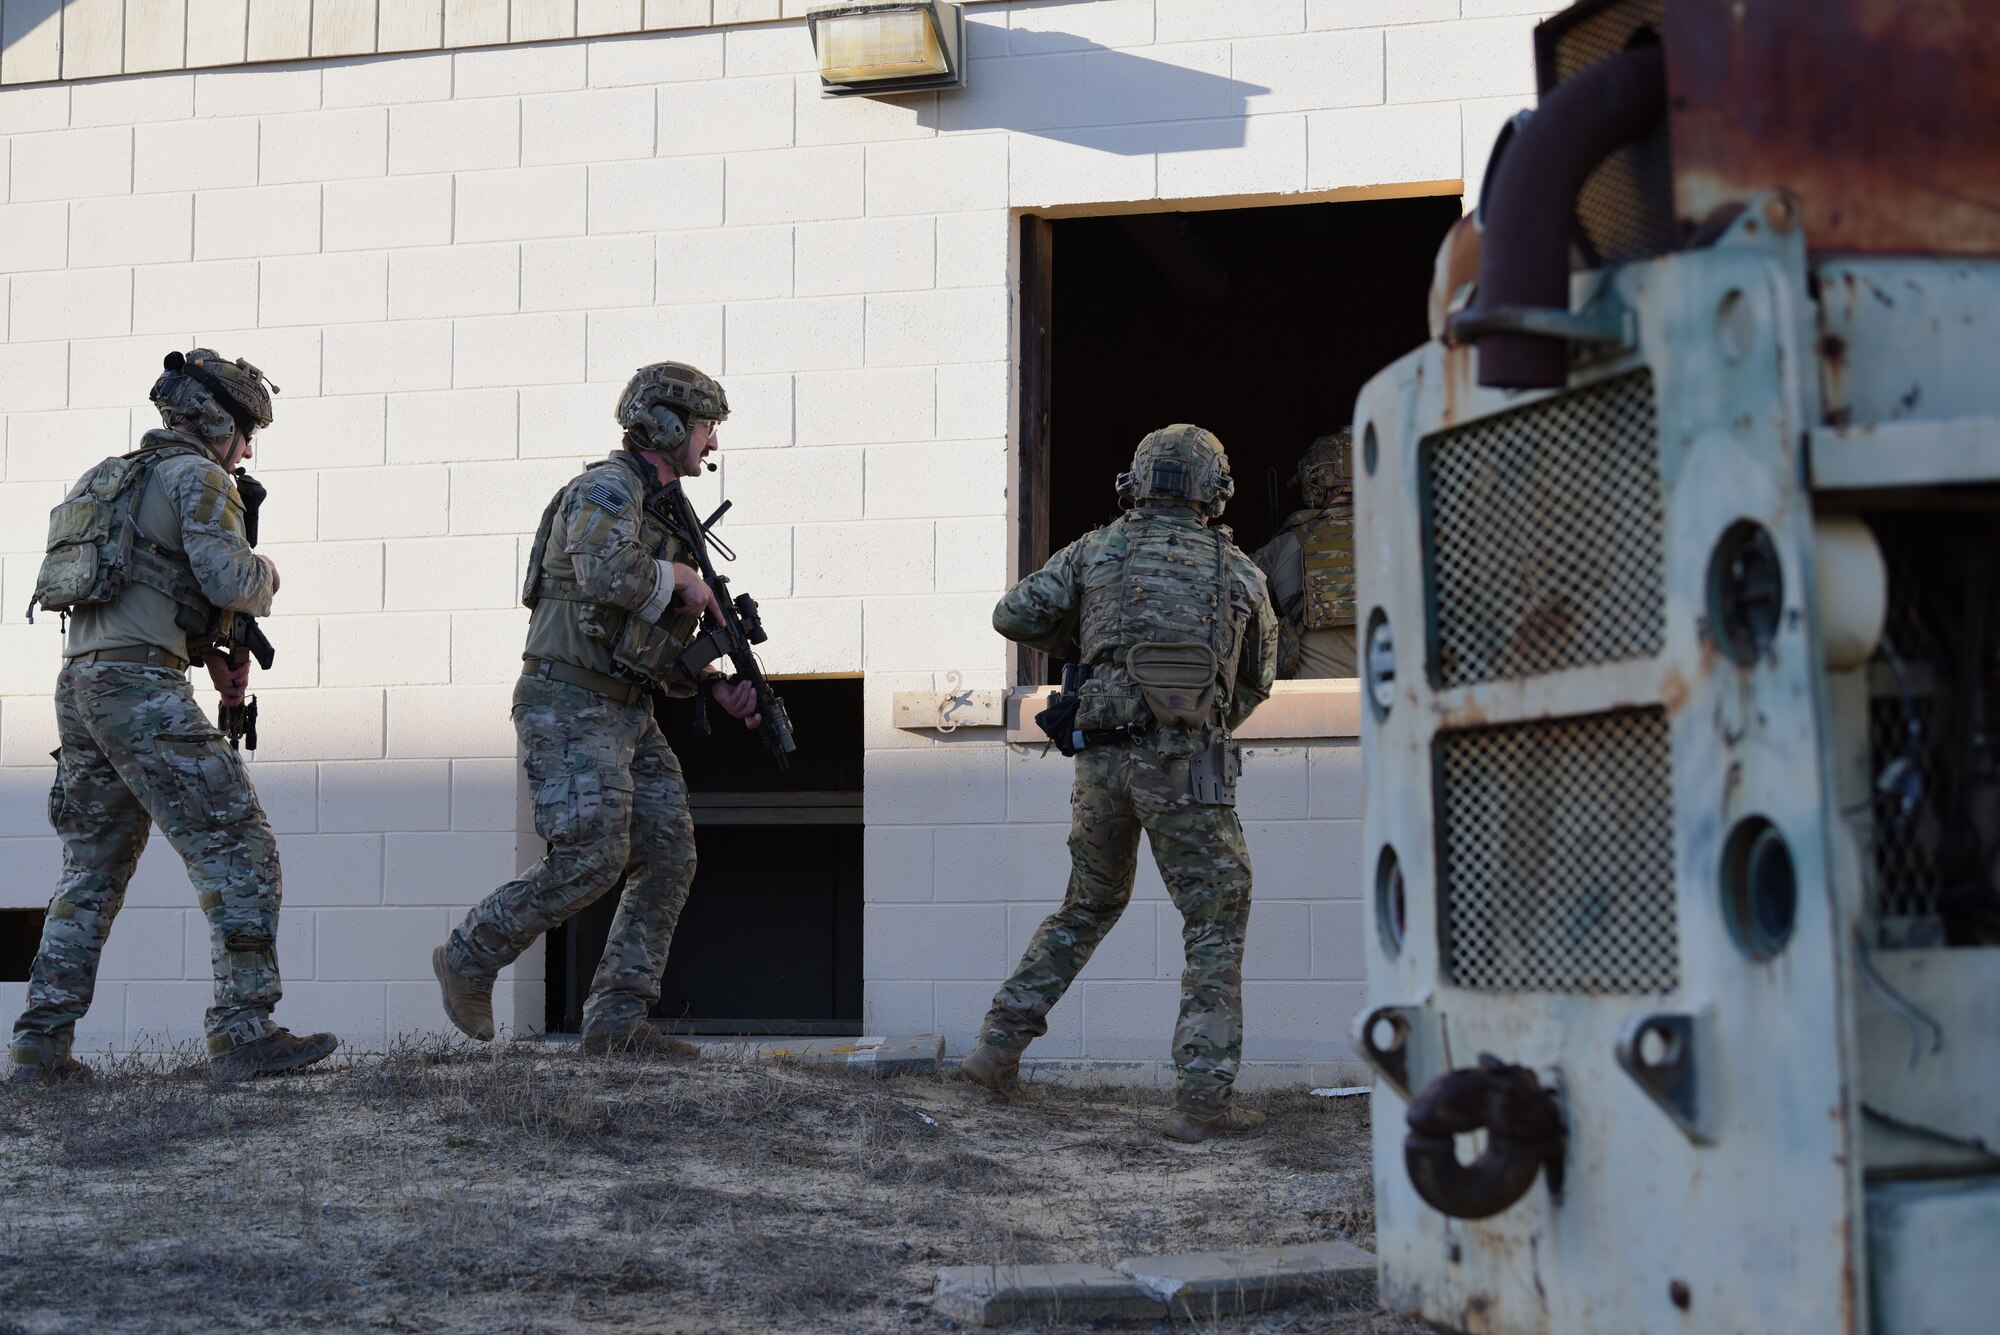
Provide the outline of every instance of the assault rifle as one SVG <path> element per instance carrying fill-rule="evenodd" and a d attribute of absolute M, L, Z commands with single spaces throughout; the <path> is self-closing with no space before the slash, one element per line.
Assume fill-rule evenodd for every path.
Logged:
<path fill-rule="evenodd" d="M 227 618 L 227 628 L 217 638 L 215 646 L 224 651 L 232 668 L 240 667 L 253 656 L 262 670 L 270 670 L 275 660 L 275 649 L 254 617 L 238 612 Z M 257 724 L 258 706 L 256 696 L 252 695 L 240 704 L 218 706 L 218 726 L 235 750 L 245 745 L 253 753 L 258 747 Z M 259 510 L 268 493 L 264 486 L 239 467 L 235 472 L 238 491 L 243 503 L 245 537 L 252 549 L 258 544 Z"/>
<path fill-rule="evenodd" d="M 666 518 L 692 553 L 703 580 L 712 592 L 720 614 L 704 613 L 705 628 L 681 655 L 680 666 L 697 681 L 704 667 L 726 656 L 735 670 L 727 679 L 731 685 L 748 680 L 754 686 L 761 723 L 758 732 L 780 770 L 789 769 L 789 756 L 797 749 L 788 712 L 765 675 L 752 647 L 768 639 L 755 598 L 747 593 L 730 596 L 727 577 L 717 574 L 708 552 L 712 543 L 730 561 L 735 555 L 711 533 L 733 502 L 725 500 L 705 521 L 698 520 L 678 481 L 663 489 Z M 707 691 L 699 690 L 696 696 L 695 730 L 702 736 L 710 732 Z"/>

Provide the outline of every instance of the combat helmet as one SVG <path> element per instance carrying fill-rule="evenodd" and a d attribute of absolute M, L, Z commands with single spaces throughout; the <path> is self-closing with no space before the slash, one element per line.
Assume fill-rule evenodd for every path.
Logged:
<path fill-rule="evenodd" d="M 1235 489 L 1224 447 L 1215 434 L 1192 424 L 1174 424 L 1149 433 L 1137 446 L 1130 470 L 1117 478 L 1117 491 L 1122 505 L 1188 504 L 1210 518 L 1221 514 Z"/>
<path fill-rule="evenodd" d="M 164 359 L 164 371 L 148 394 L 168 426 L 192 432 L 213 448 L 223 445 L 239 429 L 246 437 L 274 421 L 272 395 L 280 390 L 256 367 L 240 358 L 230 362 L 211 349 L 197 347 L 185 353 L 171 351 Z"/>
<path fill-rule="evenodd" d="M 729 416 L 727 397 L 720 383 L 688 363 L 667 361 L 639 367 L 620 396 L 616 412 L 617 420 L 637 446 L 666 453 L 678 447 L 687 437 L 689 419 L 722 422 Z"/>
<path fill-rule="evenodd" d="M 1302 456 L 1294 480 L 1307 507 L 1313 509 L 1325 508 L 1336 488 L 1352 484 L 1352 428 L 1344 427 L 1336 431 L 1316 438 Z"/>

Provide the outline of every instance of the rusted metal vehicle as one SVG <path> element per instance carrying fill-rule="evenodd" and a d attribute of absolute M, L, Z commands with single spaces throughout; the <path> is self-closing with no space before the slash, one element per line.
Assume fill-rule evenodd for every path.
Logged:
<path fill-rule="evenodd" d="M 1575 5 L 1537 30 L 1540 104 L 1501 135 L 1479 213 L 1440 255 L 1436 338 L 1378 374 L 1356 404 L 1358 559 L 1362 596 L 1370 1001 L 1356 1039 L 1377 1072 L 1375 1142 L 1381 1293 L 1390 1306 L 1466 1332 L 1959 1332 L 2000 1323 L 2000 482 L 2000 27 L 1986 6 L 1943 0 L 1613 0 Z"/>

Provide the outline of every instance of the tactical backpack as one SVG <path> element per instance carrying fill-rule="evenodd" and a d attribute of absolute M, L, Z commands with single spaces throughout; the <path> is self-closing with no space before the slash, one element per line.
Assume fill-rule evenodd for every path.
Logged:
<path fill-rule="evenodd" d="M 66 616 L 78 609 L 111 603 L 132 581 L 155 588 L 196 613 L 205 625 L 213 612 L 184 558 L 146 537 L 139 529 L 135 511 L 158 465 L 173 456 L 202 454 L 195 447 L 174 445 L 148 448 L 104 461 L 84 476 L 72 494 L 51 511 L 45 555 L 27 611 L 30 622 L 37 606 Z"/>

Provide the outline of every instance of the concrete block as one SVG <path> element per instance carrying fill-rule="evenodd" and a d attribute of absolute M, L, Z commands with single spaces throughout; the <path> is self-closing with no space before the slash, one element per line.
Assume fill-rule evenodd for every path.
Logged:
<path fill-rule="evenodd" d="M 290 376 L 280 381 L 290 397 L 307 398 L 321 395 L 320 371 L 323 353 L 322 330 L 312 327 L 228 328 L 203 321 L 194 325 L 193 339 L 196 345 L 229 350 L 231 356 L 240 356 L 278 376 Z M 298 467 L 299 455 L 278 455 L 267 459 L 261 453 L 257 457 L 258 466 Z M 156 350 L 152 365 L 146 365 L 144 383 L 150 385 L 159 372 L 156 368 L 159 356 Z M 135 408 L 135 424 L 151 427 L 151 413 L 141 414 Z M 133 402 L 129 392 L 123 402 Z M 274 495 L 272 504 L 282 504 Z"/>
<path fill-rule="evenodd" d="M 795 140 L 801 145 L 869 143 L 908 139 L 927 139 L 936 136 L 939 119 L 938 94 L 912 95 L 881 99 L 865 97 L 824 98 L 820 94 L 820 81 L 816 70 L 795 76 Z M 802 42 L 795 48 L 806 52 L 810 62 L 810 42 Z"/>
<path fill-rule="evenodd" d="M 1161 43 L 1300 32 L 1304 26 L 1304 0 L 1232 0 L 1231 4 L 1218 6 L 1205 0 L 1156 0 L 1155 40 Z"/>
<path fill-rule="evenodd" d="M 521 780 L 517 765 L 510 759 L 459 759 L 451 762 L 452 830 L 491 833 L 515 833 L 517 788 Z"/>
<path fill-rule="evenodd" d="M 1324 744 L 1312 748 L 1310 764 L 1310 816 L 1321 818 L 1360 819 L 1363 794 L 1360 743 L 1356 741 Z"/>
<path fill-rule="evenodd" d="M 61 0 L 11 0 L 0 14 L 0 77 L 9 83 L 57 79 L 61 77 Z M 65 86 L 63 102 L 67 109 L 68 90 Z"/>
<path fill-rule="evenodd" d="M 743 155 L 731 160 L 725 188 L 726 215 L 732 224 L 795 222 L 861 217 L 864 200 L 864 149 L 859 146 L 835 146 Z M 662 143 L 666 143 L 670 130 L 663 116 Z M 875 210 L 915 212 L 919 209 Z"/>
<path fill-rule="evenodd" d="M 796 292 L 801 296 L 857 294 L 931 288 L 936 272 L 936 230 L 930 218 L 911 217 L 800 224 L 796 229 Z"/>
<path fill-rule="evenodd" d="M 376 909 L 326 909 L 317 914 L 317 976 L 321 979 L 366 980 L 418 980 L 431 976 L 430 955 L 433 948 L 444 940 L 452 925 L 452 915 L 440 908 L 380 908 Z"/>
<path fill-rule="evenodd" d="M 320 245 L 320 187 L 316 184 L 300 184 L 197 193 L 195 200 L 194 259 L 211 259 L 267 256 L 318 252 Z"/>
<path fill-rule="evenodd" d="M 442 759 L 393 759 L 326 763 L 321 766 L 319 829 L 324 833 L 448 830 L 450 811 L 449 763 Z"/>
<path fill-rule="evenodd" d="M 800 596 L 921 593 L 932 591 L 936 548 L 935 525 L 922 520 L 892 523 L 800 524 L 794 531 L 795 570 L 793 585 Z"/>
<path fill-rule="evenodd" d="M 460 99 L 550 93 L 581 89 L 586 83 L 587 46 L 581 43 L 496 46 L 486 50 L 460 51 L 456 56 L 455 97 Z M 469 45 L 451 40 L 448 26 L 446 47 Z"/>
<path fill-rule="evenodd" d="M 1450 180 L 1461 175 L 1459 107 L 1451 102 L 1425 105 L 1369 107 L 1316 113 L 1310 117 L 1309 188 L 1324 189 L 1409 181 Z"/>
<path fill-rule="evenodd" d="M 302 67 L 255 67 L 205 72 L 195 75 L 195 114 L 199 117 L 255 116 L 316 109 L 321 103 L 322 77 L 318 66 Z M 239 28 L 237 38 L 240 45 L 243 31 Z"/>
<path fill-rule="evenodd" d="M 1005 908 L 998 905 L 868 904 L 864 906 L 864 975 L 870 979 L 905 980 L 918 978 L 983 980 L 1000 978 L 1011 961 L 1006 958 Z"/>
<path fill-rule="evenodd" d="M 266 259 L 261 266 L 259 323 L 268 326 L 344 324 L 388 319 L 388 258 L 380 253 L 340 253 Z"/>
<path fill-rule="evenodd" d="M 1312 964 L 1311 911 L 1314 906 L 1298 901 L 1273 900 L 1262 894 L 1257 894 L 1251 911 L 1244 966 L 1246 977 L 1264 980 L 1299 980 L 1314 976 Z"/>
<path fill-rule="evenodd" d="M 1002 902 L 1023 905 L 1030 919 L 1027 932 L 1062 901 L 1070 870 L 1067 811 L 1063 823 L 970 825 L 941 828 L 936 833 L 936 899 L 941 902 Z M 1010 950 L 1017 954 L 1026 945 L 1026 936 L 1010 927 Z M 1144 952 L 1149 962 L 1154 957 L 1149 912 Z M 1070 762 L 1057 758 L 1050 767 L 1067 770 Z M 1153 977 L 1150 966 L 1140 976 Z"/>
<path fill-rule="evenodd" d="M 1007 282 L 1013 244 L 1013 227 L 1010 215 L 1001 209 L 942 214 L 936 217 L 937 287 L 988 286 Z"/>
<path fill-rule="evenodd" d="M 377 34 L 377 50 L 384 52 L 438 50 L 443 44 L 443 0 L 402 0 L 402 3 L 379 7 Z"/>
<path fill-rule="evenodd" d="M 1231 47 L 1231 73 L 1251 115 L 1375 104 L 1384 100 L 1384 48 L 1380 32 L 1349 30 L 1238 41 Z"/>
<path fill-rule="evenodd" d="M 1308 752 L 1302 747 L 1247 745 L 1243 745 L 1243 769 L 1238 790 L 1238 811 L 1245 820 L 1302 819 L 1309 814 Z"/>
<path fill-rule="evenodd" d="M 80 408 L 107 407 L 132 403 L 137 386 L 149 386 L 158 375 L 161 352 L 157 335 L 140 338 L 112 339 L 73 343 L 70 349 L 69 406 Z M 239 353 L 257 361 L 254 353 Z"/>
<path fill-rule="evenodd" d="M 388 716 L 388 753 L 393 757 L 512 758 L 518 745 L 510 720 L 512 682 L 500 684 L 409 687 L 390 693 Z"/>
<path fill-rule="evenodd" d="M 1009 795 L 1005 817 L 1011 824 L 1040 824 L 1067 828 L 1071 820 L 1071 799 L 1074 775 L 1074 761 L 1039 745 L 1007 747 Z"/>
<path fill-rule="evenodd" d="M 360 107 L 264 118 L 260 123 L 259 180 L 266 185 L 385 175 L 388 161 L 388 111 L 381 107 Z"/>
<path fill-rule="evenodd" d="M 1009 202 L 1017 206 L 1104 202 L 1151 199 L 1158 191 L 1157 147 L 1160 133 L 1155 127 L 1113 126 L 1020 137 L 1010 147 L 1008 167 Z"/>
<path fill-rule="evenodd" d="M 1179 1004 L 1179 986 L 1177 981 L 1159 980 L 1151 981 L 1110 981 L 1081 984 L 1071 990 L 1084 1004 L 1084 1056 L 1102 1059 L 1156 1059 L 1168 1050 Z M 1170 956 L 1163 956 L 1162 968 L 1172 968 Z M 1174 915 L 1168 913 L 1160 915 L 1163 922 Z"/>
<path fill-rule="evenodd" d="M 68 232 L 68 205 L 61 200 L 42 203 L 0 206 L 0 271 L 10 272 L 64 268 L 67 262 Z"/>
<path fill-rule="evenodd" d="M 519 308 L 521 283 L 521 248 L 510 242 L 487 245 L 465 245 L 397 251 L 388 257 L 388 312 L 396 320 L 513 313 Z M 427 182 L 447 178 L 412 178 Z M 447 216 L 449 212 L 449 192 L 446 188 Z"/>
<path fill-rule="evenodd" d="M 321 689 L 273 691 L 263 695 L 259 758 L 270 761 L 316 760 L 333 761 L 379 757 L 383 751 L 383 692 L 379 689 Z"/>
<path fill-rule="evenodd" d="M 451 471 L 451 531 L 455 534 L 479 534 L 532 535 L 549 497 L 577 471 L 569 460 L 555 460 L 455 464 Z"/>
<path fill-rule="evenodd" d="M 1006 48 L 1014 54 L 1037 54 L 1061 51 L 1148 46 L 1154 39 L 1154 0 L 1102 0 L 1094 5 L 1079 6 L 1057 2 L 1016 6 L 1010 12 Z"/>
<path fill-rule="evenodd" d="M 285 878 L 286 908 L 371 906 L 382 902 L 384 835 L 377 833 L 354 834 L 316 834 L 283 840 L 281 848 Z"/>
<path fill-rule="evenodd" d="M 912 367 L 802 373 L 795 378 L 795 427 L 799 441 L 815 445 L 833 445 L 926 440 L 932 438 L 935 421 L 935 376 L 929 367 Z M 937 514 L 937 509 L 905 512 L 906 515 Z"/>
<path fill-rule="evenodd" d="M 388 169 L 394 175 L 491 169 L 519 166 L 520 103 L 512 98 L 395 105 L 389 112 Z"/>
<path fill-rule="evenodd" d="M 515 836 L 513 832 L 481 833 L 455 831 L 448 833 L 391 833 L 386 836 L 384 902 L 391 904 L 427 904 L 462 909 L 476 903 L 496 887 L 512 879 L 515 872 Z"/>
<path fill-rule="evenodd" d="M 197 315 L 234 325 L 255 325 L 258 316 L 259 262 L 247 260 L 147 265 L 133 271 L 133 333 L 183 334 Z M 286 416 L 286 431 L 292 428 L 289 401 Z"/>
<path fill-rule="evenodd" d="M 423 466 L 329 471 L 322 475 L 320 525 L 322 537 L 331 540 L 439 535 L 445 532 L 449 516 L 447 472 L 442 466 Z"/>
<path fill-rule="evenodd" d="M 866 756 L 865 818 L 868 825 L 932 825 L 989 824 L 1000 818 L 1006 803 L 1006 751 L 1003 747 L 979 745 L 917 750 L 869 751 Z"/>
<path fill-rule="evenodd" d="M 1350 836 L 1359 832 L 1343 828 L 1359 822 L 1325 821 L 1267 821 L 1250 818 L 1244 821 L 1245 835 L 1251 852 L 1260 898 L 1288 898 L 1307 899 L 1352 898 L 1358 894 L 1359 857 L 1349 855 L 1356 847 Z"/>
<path fill-rule="evenodd" d="M 43 763 L 32 768 L 0 768 L 0 839 L 44 835 L 50 830 L 47 803 L 55 775 L 55 768 L 44 756 Z"/>
<path fill-rule="evenodd" d="M 688 32 L 665 38 L 639 36 L 621 37 L 590 44 L 588 56 L 588 82 L 593 87 L 617 87 L 691 81 L 720 81 L 724 68 L 724 34 L 717 32 Z M 608 16 L 594 21 L 607 25 L 594 30 L 607 33 L 636 33 L 642 24 L 635 18 L 628 22 L 613 22 Z M 580 30 L 591 31 L 587 26 L 590 0 L 579 11 Z M 624 0 L 637 15 L 638 0 Z"/>
<path fill-rule="evenodd" d="M 862 666 L 862 605 L 859 599 L 790 599 L 771 603 L 761 608 L 771 641 L 759 649 L 767 671 L 777 675 L 856 674 Z"/>
<path fill-rule="evenodd" d="M 19 341 L 92 338 L 126 333 L 130 330 L 132 270 L 121 268 L 61 270 L 15 275 L 9 299 L 9 321 L 12 339 Z"/>
<path fill-rule="evenodd" d="M 512 684 L 521 672 L 520 656 L 527 631 L 528 611 L 522 608 L 497 611 L 452 613 L 450 682 L 456 684 Z"/>
<path fill-rule="evenodd" d="M 791 296 L 793 289 L 793 235 L 790 226 L 737 227 L 665 232 L 657 238 L 659 300 L 676 303 L 740 301 Z"/>
<path fill-rule="evenodd" d="M 329 108 L 357 106 L 395 106 L 451 99 L 452 93 L 452 56 L 442 53 L 424 56 L 406 56 L 396 59 L 368 59 L 327 63 L 323 68 L 323 104 Z M 394 20 L 386 13 L 381 20 L 386 29 Z M 403 4 L 390 7 L 402 10 Z"/>
<path fill-rule="evenodd" d="M 393 396 L 388 403 L 387 456 L 390 463 L 449 462 L 514 457 L 517 429 L 516 393 L 513 389 L 459 390 Z"/>
<path fill-rule="evenodd" d="M 793 377 L 788 374 L 757 376 L 731 374 L 728 384 L 733 413 L 722 435 L 723 447 L 733 450 L 773 448 L 793 445 Z"/>
<path fill-rule="evenodd" d="M 705 366 L 723 364 L 724 309 L 716 304 L 681 306 L 654 306 L 592 311 L 587 316 L 586 373 L 575 377 L 619 386 L 606 397 L 606 404 L 615 406 L 617 393 L 636 367 L 667 358 Z M 580 314 L 563 319 L 585 319 Z"/>
<path fill-rule="evenodd" d="M 1351 1061 L 1356 1056 L 1350 1037 L 1353 1019 L 1366 1005 L 1366 982 L 1289 982 L 1249 980 L 1244 984 L 1245 1061 L 1289 1060 L 1324 1061 Z"/>
<path fill-rule="evenodd" d="M 722 158 L 682 158 L 592 165 L 589 169 L 588 229 L 592 234 L 720 226 L 723 220 L 724 175 Z"/>
<path fill-rule="evenodd" d="M 939 442 L 935 444 L 879 446 L 868 451 L 866 507 L 870 519 L 922 514 L 948 516 L 1000 513 L 1004 506 L 1006 457 L 1004 440 Z"/>
<path fill-rule="evenodd" d="M 6 480 L 11 481 L 49 481 L 72 482 L 82 469 L 79 459 L 94 459 L 124 452 L 133 447 L 129 410 L 105 410 L 15 415 L 6 423 Z M 34 581 L 40 553 L 23 553 L 18 560 L 21 580 Z M 0 601 L 0 610 L 25 606 L 31 584 L 20 585 L 18 602 L 11 597 L 17 590 L 10 584 L 7 601 Z M 15 535 L 26 539 L 22 546 L 35 545 L 37 534 Z M 10 563 L 9 579 L 15 571 Z"/>
<path fill-rule="evenodd" d="M 523 387 L 519 392 L 520 456 L 524 458 L 559 458 L 572 461 L 579 467 L 618 443 L 617 429 L 611 415 L 622 388 L 622 382 Z M 592 438 L 602 445 L 603 451 L 592 451 Z M 730 385 L 733 404 L 736 386 Z M 735 413 L 730 424 L 734 430 Z"/>
<path fill-rule="evenodd" d="M 1240 143 L 1190 147 L 1180 151 L 1162 152 L 1158 159 L 1158 195 L 1164 199 L 1299 191 L 1305 188 L 1307 177 L 1307 122 L 1303 115 L 1257 116 L 1244 121 Z"/>
<path fill-rule="evenodd" d="M 453 329 L 451 322 L 400 320 L 380 325 L 351 325 L 327 329 L 324 342 L 324 391 L 333 394 L 397 392 L 447 388 L 452 384 Z"/>
<path fill-rule="evenodd" d="M 580 312 L 475 317 L 456 321 L 453 383 L 462 387 L 497 386 L 578 381 L 584 379 L 584 315 Z"/>
<path fill-rule="evenodd" d="M 31 84 L 24 86 L 0 87 L 0 134 L 18 134 L 68 127 L 71 123 L 71 87 L 63 84 Z M 12 34 L 15 27 L 14 12 L 8 12 L 0 21 L 8 35 L 7 45 L 17 50 L 24 44 L 16 42 Z M 0 55 L 2 62 L 14 54 L 14 49 Z M 25 14 L 30 10 L 24 4 L 18 12 Z M 11 82 L 14 77 L 11 73 L 6 76 Z"/>
<path fill-rule="evenodd" d="M 862 514 L 862 451 L 847 449 L 815 449 L 808 452 L 795 450 L 747 452 L 729 460 L 725 493 L 750 510 L 761 521 L 780 523 L 859 519 Z"/>
<path fill-rule="evenodd" d="M 303 59 L 310 54 L 311 0 L 250 0 L 246 44 L 246 58 L 253 62 Z"/>
<path fill-rule="evenodd" d="M 258 755 L 245 752 L 259 800 L 275 833 L 282 835 L 311 833 L 317 830 L 317 767 L 310 763 L 280 763 L 260 760 Z M 282 850 L 289 854 L 292 844 L 287 840 Z"/>
<path fill-rule="evenodd" d="M 265 628 L 277 651 L 273 669 L 267 672 L 259 668 L 253 674 L 253 684 L 257 690 L 275 689 L 314 688 L 320 684 L 319 627 L 317 618 L 291 615 L 271 619 Z M 210 685 L 204 680 L 197 682 L 197 691 L 204 694 L 203 705 L 212 707 L 216 702 L 205 698 Z"/>
<path fill-rule="evenodd" d="M 655 125 L 655 96 L 651 89 L 600 89 L 525 98 L 522 105 L 522 165 L 538 165 L 652 157 L 654 149 Z"/>
<path fill-rule="evenodd" d="M 1008 203 L 1008 167 L 1009 137 L 1001 134 L 970 134 L 949 137 L 870 144 L 867 149 L 866 205 L 869 216 L 945 212 L 1006 207 Z"/>
<path fill-rule="evenodd" d="M 4 701 L 4 715 L 0 717 L 0 766 L 50 765 L 49 753 L 60 745 L 52 698 L 54 677 L 52 673 L 40 682 L 37 694 L 18 697 Z M 60 657 L 60 647 L 54 651 Z"/>
<path fill-rule="evenodd" d="M 727 322 L 727 371 L 764 372 L 818 370 L 859 367 L 863 360 L 864 297 L 857 296 L 814 298 L 732 304 Z"/>
<path fill-rule="evenodd" d="M 321 625 L 321 677 L 330 686 L 437 684 L 449 681 L 450 641 L 450 617 L 444 612 L 383 613 L 323 618 Z"/>
<path fill-rule="evenodd" d="M 514 576 L 514 536 L 504 536 L 393 540 L 385 544 L 385 607 L 392 610 L 512 608 L 518 600 L 519 585 Z"/>
<path fill-rule="evenodd" d="M 1007 586 L 1008 528 L 1002 515 L 971 518 L 940 520 L 937 524 L 937 553 L 936 586 L 938 592 L 973 592 L 997 594 Z"/>
<path fill-rule="evenodd" d="M 1352 900 L 1311 904 L 1311 978 L 1347 981 L 1366 981 L 1367 942 L 1362 901 Z"/>
<path fill-rule="evenodd" d="M 1469 211 L 1475 208 L 1484 186 L 1484 173 L 1500 129 L 1516 112 L 1533 108 L 1534 99 L 1526 95 L 1516 95 L 1503 98 L 1464 102 L 1460 108 L 1463 128 L 1462 173 L 1465 179 L 1465 207 Z"/>
<path fill-rule="evenodd" d="M 761 603 L 793 597 L 794 531 L 791 525 L 780 524 L 735 526 L 734 511 L 722 530 L 740 558 L 732 563 L 719 563 L 735 589 L 752 592 Z"/>
<path fill-rule="evenodd" d="M 445 46 L 449 48 L 506 42 L 508 38 L 508 0 L 444 0 L 443 27 Z"/>
<path fill-rule="evenodd" d="M 1003 286 L 873 294 L 867 297 L 866 360 L 870 366 L 937 365 L 958 362 L 990 362 L 1007 357 L 1012 326 L 1009 293 Z"/>
<path fill-rule="evenodd" d="M 933 1311 L 973 1326 L 988 1327 L 1043 1321 L 1153 1320 L 1166 1316 L 1166 1305 L 1134 1280 L 1104 1267 L 1075 1262 L 1043 1265 L 959 1266 L 941 1268 L 937 1273 Z"/>
<path fill-rule="evenodd" d="M 577 36 L 575 0 L 510 0 L 509 40 L 513 42 L 546 41 Z"/>
<path fill-rule="evenodd" d="M 864 981 L 863 1027 L 876 1032 L 891 1030 L 929 1030 L 932 1026 L 933 1009 L 932 1004 L 933 985 L 927 981 L 900 981 L 892 982 Z"/>
<path fill-rule="evenodd" d="M 167 74 L 144 78 L 131 78 L 77 84 L 72 91 L 68 126 L 77 127 L 132 125 L 164 121 L 184 121 L 193 114 L 193 76 L 185 74 Z M 20 126 L 15 132 L 32 127 Z"/>
<path fill-rule="evenodd" d="M 276 956 L 281 978 L 287 983 L 312 979 L 314 970 L 314 948 L 317 913 L 294 907 L 290 913 L 281 913 L 276 942 Z M 212 931 L 204 916 L 197 913 L 182 914 L 185 921 L 186 953 L 190 963 L 207 964 L 212 958 Z"/>
<path fill-rule="evenodd" d="M 384 462 L 385 399 L 379 395 L 360 395 L 293 399 L 288 395 L 282 427 L 273 428 L 283 434 L 275 438 L 280 441 L 292 438 L 313 442 L 310 456 L 295 456 L 302 465 L 325 468 L 360 467 Z M 282 450 L 273 462 L 287 461 L 288 451 Z"/>
<path fill-rule="evenodd" d="M 133 128 L 122 126 L 19 135 L 13 139 L 9 199 L 16 203 L 122 194 L 132 191 Z"/>
<path fill-rule="evenodd" d="M 581 235 L 586 229 L 586 168 L 580 165 L 466 173 L 456 179 L 455 240 L 465 242 Z"/>
<path fill-rule="evenodd" d="M 11 838 L 0 842 L 0 853 L 11 873 L 5 888 L 0 888 L 0 904 L 10 907 L 39 908 L 46 905 L 55 887 L 62 863 L 62 845 L 53 835 L 36 838 Z"/>
<path fill-rule="evenodd" d="M 646 236 L 613 235 L 526 243 L 520 249 L 519 302 L 522 310 L 575 310 L 651 304 L 654 288 L 654 240 Z"/>
<path fill-rule="evenodd" d="M 1344 1241 L 1326 1241 L 1265 1248 L 1128 1259 L 1117 1262 L 1116 1272 L 1128 1276 L 1165 1304 L 1176 1319 L 1199 1322 L 1286 1306 L 1309 1299 L 1367 1301 L 1374 1294 L 1376 1262 L 1372 1254 Z"/>
<path fill-rule="evenodd" d="M 864 883 L 866 899 L 869 903 L 930 902 L 933 898 L 933 833 L 930 828 L 919 826 L 870 827 L 864 831 Z M 23 798 L 23 807 L 32 807 L 32 801 Z"/>
<path fill-rule="evenodd" d="M 1429 102 L 1534 93 L 1535 89 L 1532 32 L 1539 14 L 1385 29 L 1388 102 Z"/>
<path fill-rule="evenodd" d="M 699 26 L 709 24 L 711 16 L 711 0 L 645 0 L 644 23 L 648 30 Z"/>
<path fill-rule="evenodd" d="M 98 1025 L 93 1034 L 105 1052 L 117 1047 L 170 1047 L 180 1043 L 199 1044 L 203 1041 L 203 1015 L 212 998 L 211 982 L 159 980 L 101 987 L 90 1019 Z M 120 985 L 124 993 L 124 1027 L 112 1031 L 107 1023 L 117 1016 L 116 1004 Z M 84 1045 L 79 1032 L 79 1047 Z"/>

